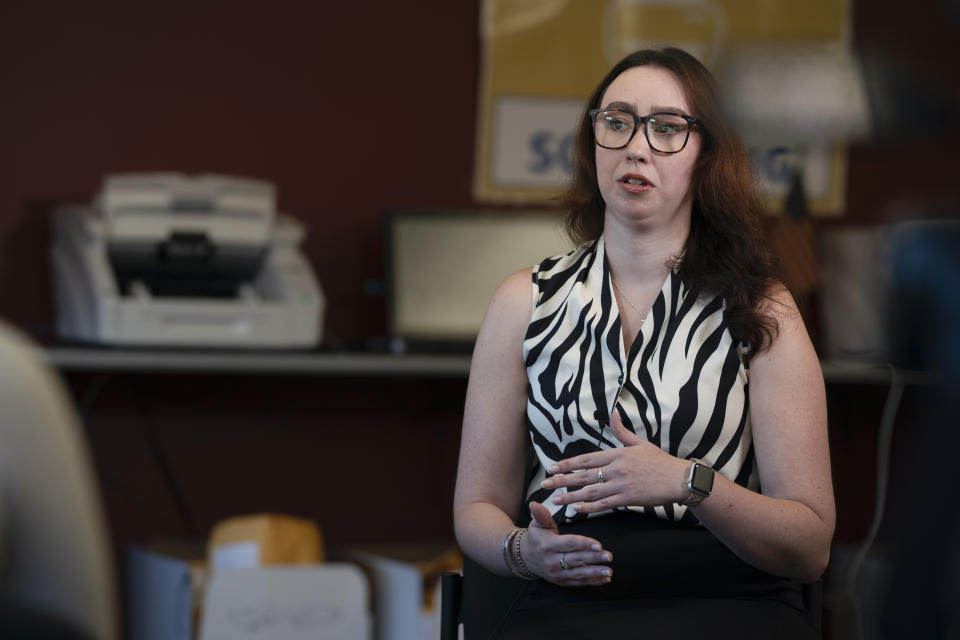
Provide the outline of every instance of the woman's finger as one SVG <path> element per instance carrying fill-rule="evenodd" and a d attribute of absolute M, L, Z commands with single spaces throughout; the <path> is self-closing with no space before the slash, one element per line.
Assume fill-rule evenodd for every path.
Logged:
<path fill-rule="evenodd" d="M 574 504 L 571 508 L 578 513 L 586 514 L 606 511 L 620 506 L 624 506 L 623 501 L 615 497 L 610 498 L 606 498 L 594 501 L 585 501 Z"/>
<path fill-rule="evenodd" d="M 576 456 L 563 460 L 561 460 L 551 465 L 547 470 L 549 474 L 567 473 L 573 471 L 586 470 L 607 465 L 617 456 L 617 449 L 610 450 L 600 451 Z"/>
<path fill-rule="evenodd" d="M 611 423 L 611 429 L 613 434 L 620 442 L 626 446 L 633 446 L 647 441 L 626 428 L 621 421 L 619 409 L 613 412 Z"/>
<path fill-rule="evenodd" d="M 555 504 L 560 505 L 572 504 L 582 502 L 591 502 L 609 498 L 618 494 L 620 488 L 618 484 L 614 483 L 596 483 L 581 488 L 575 491 L 558 494 L 550 500 Z"/>
<path fill-rule="evenodd" d="M 539 546 L 546 551 L 559 553 L 586 550 L 602 552 L 602 544 L 595 539 L 583 536 L 571 534 L 560 535 L 557 526 L 546 507 L 539 502 L 531 502 L 529 506 L 533 519 L 530 524 L 531 528 L 537 528 L 555 535 L 550 537 L 548 542 L 540 541 Z"/>
<path fill-rule="evenodd" d="M 565 570 L 558 567 L 553 573 L 552 577 L 560 584 L 566 584 L 579 581 L 600 580 L 606 579 L 612 577 L 612 569 L 606 566 L 600 565 L 588 565 L 579 567 L 570 567 Z"/>
<path fill-rule="evenodd" d="M 585 567 L 589 565 L 600 565 L 612 561 L 612 554 L 607 551 L 598 552 L 596 551 L 574 551 L 563 554 L 564 561 L 569 567 L 574 568 Z"/>
<path fill-rule="evenodd" d="M 599 467 L 586 470 L 552 476 L 545 479 L 542 484 L 544 488 L 549 489 L 574 486 L 580 487 L 610 480 L 611 470 L 608 464 L 608 468 Z"/>
<path fill-rule="evenodd" d="M 564 586 L 602 586 L 611 582 L 611 577 L 605 577 L 603 578 L 598 578 L 586 580 L 578 580 L 560 583 Z"/>
<path fill-rule="evenodd" d="M 536 502 L 531 502 L 529 506 L 532 518 L 531 525 L 535 525 L 541 528 L 550 530 L 557 531 L 557 526 L 548 509 L 540 503 Z"/>
<path fill-rule="evenodd" d="M 583 536 L 571 534 L 565 534 L 557 537 L 551 544 L 551 551 L 558 553 L 567 553 L 583 551 L 599 552 L 603 551 L 601 543 L 595 539 Z"/>

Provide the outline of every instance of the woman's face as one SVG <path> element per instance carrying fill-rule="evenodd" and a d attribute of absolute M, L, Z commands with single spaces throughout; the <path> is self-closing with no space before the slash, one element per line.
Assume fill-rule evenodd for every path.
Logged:
<path fill-rule="evenodd" d="M 692 203 L 692 176 L 701 145 L 700 134 L 696 128 L 692 129 L 685 148 L 677 153 L 667 154 L 651 150 L 641 125 L 626 148 L 613 150 L 595 147 L 598 185 L 606 206 L 606 216 L 621 218 L 623 222 L 671 222 L 684 215 L 689 220 Z M 682 86 L 671 72 L 656 66 L 631 67 L 619 75 L 607 89 L 601 99 L 601 108 L 614 108 L 644 116 L 659 111 L 681 112 L 692 116 Z"/>

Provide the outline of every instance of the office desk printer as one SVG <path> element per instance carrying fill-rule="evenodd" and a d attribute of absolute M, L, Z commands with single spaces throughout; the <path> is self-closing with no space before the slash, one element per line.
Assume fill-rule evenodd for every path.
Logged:
<path fill-rule="evenodd" d="M 195 177 L 168 173 L 108 175 L 92 207 L 69 207 L 55 212 L 52 253 L 58 333 L 69 340 L 119 345 L 255 348 L 297 348 L 317 345 L 321 332 L 324 297 L 307 261 L 298 248 L 304 234 L 302 226 L 290 217 L 276 215 L 275 189 L 271 183 L 227 176 L 203 175 Z"/>

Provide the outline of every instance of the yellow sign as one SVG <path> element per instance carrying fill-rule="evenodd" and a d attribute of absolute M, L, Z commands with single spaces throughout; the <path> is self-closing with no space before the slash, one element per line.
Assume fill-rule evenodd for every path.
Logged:
<path fill-rule="evenodd" d="M 474 191 L 479 200 L 506 202 L 544 202 L 558 195 L 567 184 L 570 173 L 570 149 L 585 100 L 605 73 L 624 55 L 641 48 L 669 45 L 686 49 L 710 67 L 726 52 L 738 47 L 770 45 L 848 46 L 851 0 L 537 0 L 484 0 L 481 8 L 482 58 L 479 119 L 477 133 Z M 750 152 L 767 196 L 780 203 L 798 166 L 802 165 L 812 209 L 820 213 L 838 212 L 844 205 L 845 152 L 841 149 L 805 149 L 802 155 L 788 144 L 751 147 Z"/>

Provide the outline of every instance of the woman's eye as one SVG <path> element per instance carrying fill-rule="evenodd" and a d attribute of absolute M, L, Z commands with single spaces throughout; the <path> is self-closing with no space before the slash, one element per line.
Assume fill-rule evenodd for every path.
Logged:
<path fill-rule="evenodd" d="M 608 119 L 609 125 L 613 130 L 620 131 L 633 128 L 633 120 L 620 116 L 615 116 Z"/>
<path fill-rule="evenodd" d="M 683 125 L 667 123 L 657 123 L 653 125 L 653 132 L 656 134 L 661 135 L 680 134 L 684 132 L 684 127 Z"/>

